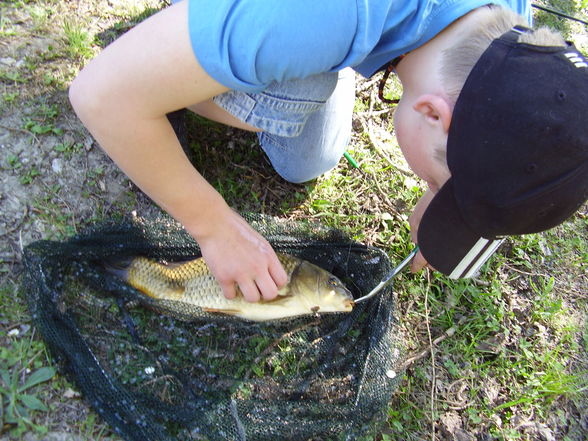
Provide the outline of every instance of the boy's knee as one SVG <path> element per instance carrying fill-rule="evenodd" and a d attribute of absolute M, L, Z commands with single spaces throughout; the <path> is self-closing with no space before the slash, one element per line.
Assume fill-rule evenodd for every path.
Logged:
<path fill-rule="evenodd" d="M 71 104 L 73 108 L 77 113 L 79 108 L 81 107 L 84 102 L 83 97 L 84 92 L 83 91 L 83 86 L 79 79 L 75 79 L 71 84 L 68 91 L 68 97 Z"/>
<path fill-rule="evenodd" d="M 293 148 L 287 149 L 276 148 L 276 141 L 272 139 L 272 148 L 268 148 L 267 144 L 269 137 L 263 137 L 262 146 L 268 155 L 273 167 L 280 176 L 287 181 L 294 183 L 303 183 L 314 179 L 336 167 L 345 150 L 347 144 L 332 144 L 328 146 L 321 146 L 317 145 L 314 149 L 306 148 L 305 150 Z M 280 150 L 280 154 L 276 154 L 276 150 Z"/>
<path fill-rule="evenodd" d="M 69 88 L 68 93 L 68 97 L 71 105 L 78 117 L 84 121 L 88 116 L 97 115 L 104 105 L 108 100 L 100 97 L 100 91 L 95 87 L 93 87 L 87 76 L 80 75 L 74 79 Z"/>
<path fill-rule="evenodd" d="M 318 177 L 336 167 L 342 155 L 336 157 L 334 156 L 311 162 L 301 161 L 293 168 L 291 163 L 290 166 L 274 166 L 277 173 L 284 179 L 289 182 L 299 184 L 310 181 Z"/>

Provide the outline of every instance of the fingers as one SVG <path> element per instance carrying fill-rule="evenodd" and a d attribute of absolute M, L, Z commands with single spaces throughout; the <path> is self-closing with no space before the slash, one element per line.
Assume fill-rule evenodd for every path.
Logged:
<path fill-rule="evenodd" d="M 253 279 L 247 279 L 239 282 L 239 288 L 244 298 L 249 302 L 256 302 L 260 300 L 262 296 L 257 286 L 257 285 Z"/>
<path fill-rule="evenodd" d="M 217 277 L 224 296 L 228 299 L 233 299 L 239 295 L 243 295 L 244 299 L 249 302 L 256 302 L 262 300 L 274 300 L 278 295 L 278 290 L 288 282 L 288 276 L 272 249 L 272 257 L 269 258 L 268 264 L 261 263 L 255 266 L 251 272 L 242 272 L 234 277 L 228 276 L 222 279 Z M 262 253 L 261 257 L 265 256 Z"/>
<path fill-rule="evenodd" d="M 223 282 L 219 281 L 219 284 L 223 292 L 224 297 L 228 299 L 234 299 L 237 295 L 236 291 L 236 287 L 234 283 L 232 282 Z"/>
<path fill-rule="evenodd" d="M 258 278 L 243 279 L 236 283 L 219 283 L 223 291 L 223 295 L 228 299 L 233 299 L 238 295 L 236 286 L 247 302 L 256 302 L 260 300 L 272 300 L 278 296 L 279 287 L 283 285 L 278 286 L 272 277 L 267 276 L 261 276 Z M 287 281 L 287 277 L 284 271 L 285 282 Z"/>
<path fill-rule="evenodd" d="M 270 261 L 269 266 L 269 273 L 274 282 L 278 289 L 279 289 L 286 285 L 288 281 L 288 276 L 286 272 L 282 266 L 274 252 L 273 257 Z"/>
<path fill-rule="evenodd" d="M 273 252 L 268 266 L 263 268 L 259 271 L 258 275 L 253 278 L 239 282 L 239 287 L 245 299 L 250 302 L 255 302 L 261 300 L 274 300 L 278 295 L 278 290 L 287 283 L 287 275 L 279 261 Z"/>
<path fill-rule="evenodd" d="M 259 292 L 258 297 L 253 300 L 249 300 L 245 295 L 246 300 L 253 301 L 257 301 L 261 299 L 266 300 L 272 300 L 278 296 L 278 288 L 274 280 L 270 277 L 268 272 L 268 274 L 261 278 L 255 280 L 255 284 Z"/>
<path fill-rule="evenodd" d="M 421 252 L 419 251 L 413 259 L 411 263 L 411 268 L 410 268 L 412 273 L 415 273 L 426 267 L 428 263 L 427 262 Z"/>
<path fill-rule="evenodd" d="M 420 251 L 415 255 L 411 263 L 411 273 L 415 273 L 421 270 L 426 267 L 434 271 L 435 271 L 435 268 L 431 266 L 428 262 L 424 257 Z"/>
<path fill-rule="evenodd" d="M 412 240 L 415 244 L 419 243 L 417 238 L 419 225 L 424 213 L 435 194 L 434 192 L 429 189 L 424 194 L 419 200 L 409 218 L 410 231 Z M 420 251 L 419 251 L 413 259 L 411 263 L 411 272 L 415 273 L 426 267 L 433 269 L 428 263 Z"/>
<path fill-rule="evenodd" d="M 427 190 L 414 207 L 413 211 L 409 217 L 409 221 L 411 236 L 413 242 L 417 243 L 417 238 L 418 228 L 421 220 L 429 204 L 435 195 L 431 190 Z"/>
<path fill-rule="evenodd" d="M 228 299 L 233 299 L 240 295 L 244 297 L 247 302 L 256 302 L 262 299 L 265 300 L 271 300 L 278 296 L 278 288 L 273 280 L 269 276 L 265 277 L 261 276 L 258 278 L 253 277 L 247 278 L 242 278 L 237 281 L 230 280 L 228 281 L 219 281 L 224 297 Z"/>

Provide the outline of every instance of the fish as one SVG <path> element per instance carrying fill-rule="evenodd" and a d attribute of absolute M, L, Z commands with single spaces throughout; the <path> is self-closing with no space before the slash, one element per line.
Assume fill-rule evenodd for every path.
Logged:
<path fill-rule="evenodd" d="M 157 300 L 165 301 L 167 309 L 172 308 L 185 316 L 188 305 L 196 306 L 209 313 L 230 315 L 257 322 L 288 318 L 319 313 L 350 312 L 354 305 L 353 296 L 340 279 L 319 266 L 291 255 L 276 253 L 288 276 L 288 283 L 278 291 L 276 299 L 247 302 L 237 286 L 237 296 L 232 299 L 225 298 L 221 288 L 202 257 L 183 262 L 165 264 L 142 256 L 137 256 L 127 261 L 106 267 L 109 272 L 114 274 L 145 295 Z"/>

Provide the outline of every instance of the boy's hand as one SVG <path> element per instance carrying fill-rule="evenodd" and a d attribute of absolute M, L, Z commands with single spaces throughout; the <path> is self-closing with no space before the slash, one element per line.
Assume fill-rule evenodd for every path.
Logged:
<path fill-rule="evenodd" d="M 412 213 L 409 218 L 409 222 L 412 240 L 415 244 L 418 243 L 418 228 L 424 212 L 435 195 L 435 193 L 429 189 L 428 189 L 417 203 Z M 428 267 L 434 270 L 434 268 L 430 266 L 420 251 L 419 251 L 413 259 L 411 263 L 411 272 L 415 273 L 426 267 Z"/>
<path fill-rule="evenodd" d="M 246 300 L 252 302 L 262 300 L 270 300 L 278 296 L 278 289 L 287 283 L 287 275 L 270 244 L 241 217 L 229 208 L 224 212 L 222 217 L 215 219 L 214 223 L 209 225 L 206 234 L 194 235 L 200 245 L 203 256 L 212 273 L 221 286 L 225 297 L 230 299 L 236 297 L 236 286 L 238 285 Z"/>

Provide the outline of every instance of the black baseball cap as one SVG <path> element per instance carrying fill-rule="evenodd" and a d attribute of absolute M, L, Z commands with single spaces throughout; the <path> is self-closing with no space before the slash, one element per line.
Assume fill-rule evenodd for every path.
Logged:
<path fill-rule="evenodd" d="M 447 161 L 451 176 L 431 201 L 423 216 L 418 229 L 418 242 L 422 253 L 431 266 L 453 278 L 472 277 L 507 236 L 540 232 L 556 226 L 572 215 L 588 198 L 588 62 L 572 43 L 567 42 L 565 47 L 546 47 L 517 42 L 519 35 L 529 30 L 517 26 L 492 42 L 472 69 L 456 102 L 448 134 Z"/>

